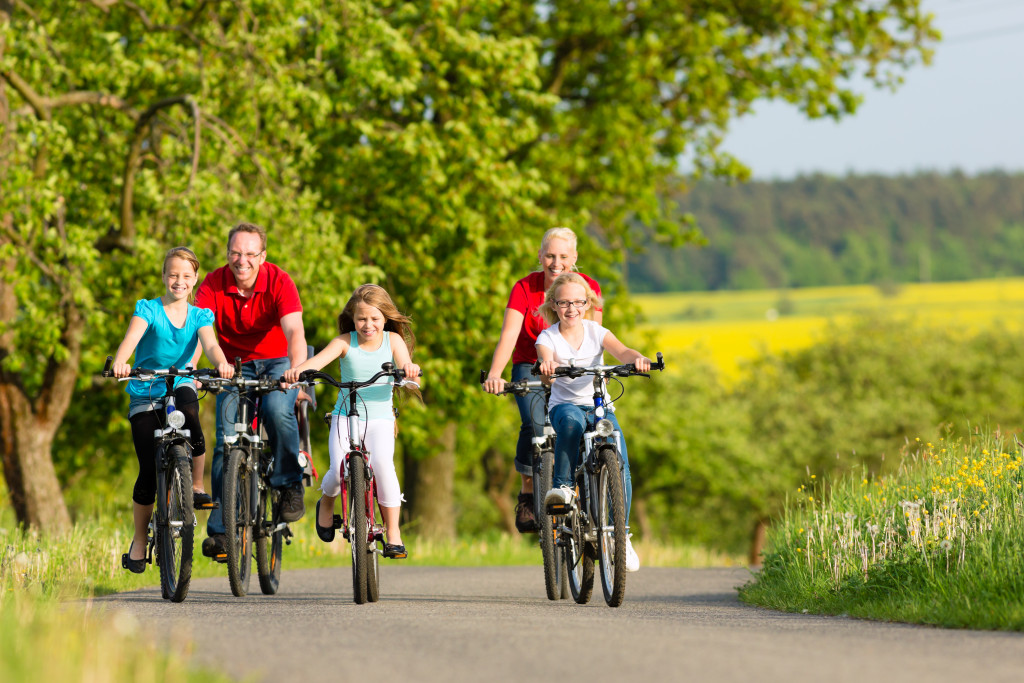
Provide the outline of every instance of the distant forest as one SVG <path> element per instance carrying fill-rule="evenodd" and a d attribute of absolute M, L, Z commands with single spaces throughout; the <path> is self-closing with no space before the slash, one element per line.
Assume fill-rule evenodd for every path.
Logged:
<path fill-rule="evenodd" d="M 691 213 L 709 242 L 703 247 L 690 245 L 677 249 L 654 246 L 627 259 L 627 279 L 633 292 L 741 289 L 944 281 L 1024 275 L 1024 174 L 993 171 L 977 175 L 925 173 L 901 176 L 853 175 L 842 177 L 811 175 L 785 181 L 755 181 L 735 186 L 704 180 L 673 199 L 679 204 L 680 215 Z"/>

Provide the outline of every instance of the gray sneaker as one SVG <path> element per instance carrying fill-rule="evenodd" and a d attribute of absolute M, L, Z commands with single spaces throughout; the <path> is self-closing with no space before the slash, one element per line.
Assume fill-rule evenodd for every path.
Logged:
<path fill-rule="evenodd" d="M 301 481 L 294 484 L 281 488 L 281 498 L 280 505 L 282 519 L 286 522 L 296 522 L 305 515 L 304 494 L 305 489 Z"/>

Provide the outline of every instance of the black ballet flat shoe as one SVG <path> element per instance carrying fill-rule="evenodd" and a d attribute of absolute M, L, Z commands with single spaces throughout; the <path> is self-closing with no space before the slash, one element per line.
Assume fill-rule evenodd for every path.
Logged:
<path fill-rule="evenodd" d="M 396 559 L 405 559 L 409 556 L 404 545 L 398 544 L 394 544 L 384 543 L 383 555 L 385 558 Z"/>
<path fill-rule="evenodd" d="M 316 504 L 315 523 L 316 531 L 319 538 L 324 542 L 328 543 L 333 541 L 335 537 L 335 531 L 334 527 L 324 527 L 319 524 L 319 513 L 321 500 L 318 500 Z"/>
<path fill-rule="evenodd" d="M 129 552 L 122 555 L 122 567 L 133 573 L 138 574 L 144 573 L 147 562 L 147 558 L 137 559 L 131 559 L 130 554 L 134 543 L 130 547 Z"/>

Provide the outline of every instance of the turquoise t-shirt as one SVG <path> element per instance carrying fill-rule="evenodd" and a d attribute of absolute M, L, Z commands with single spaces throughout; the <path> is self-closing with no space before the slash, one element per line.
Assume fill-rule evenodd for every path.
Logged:
<path fill-rule="evenodd" d="M 381 345 L 377 350 L 368 352 L 359 348 L 357 332 L 350 332 L 350 347 L 344 358 L 340 360 L 341 382 L 365 381 L 381 370 L 382 363 L 394 361 L 390 340 L 390 331 L 384 331 Z M 378 384 L 357 391 L 357 410 L 361 419 L 365 421 L 372 419 L 395 420 L 392 408 L 392 377 L 378 379 Z M 349 407 L 348 400 L 348 390 L 339 390 L 339 396 L 332 414 L 337 415 L 347 415 Z"/>
<path fill-rule="evenodd" d="M 138 300 L 133 315 L 147 322 L 147 328 L 136 347 L 134 367 L 141 367 L 151 369 L 184 368 L 190 363 L 198 342 L 198 329 L 215 324 L 213 311 L 188 305 L 188 311 L 184 325 L 180 328 L 173 326 L 165 311 L 160 298 L 152 300 Z M 150 381 L 130 380 L 126 390 L 133 398 L 152 399 L 162 397 L 166 392 L 165 380 L 161 379 Z M 192 380 L 185 378 L 176 378 L 174 387 Z"/>

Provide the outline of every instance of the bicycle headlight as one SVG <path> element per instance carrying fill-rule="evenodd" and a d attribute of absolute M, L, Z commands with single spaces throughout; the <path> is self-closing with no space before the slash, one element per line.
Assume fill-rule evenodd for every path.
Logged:
<path fill-rule="evenodd" d="M 168 425 L 176 429 L 181 429 L 185 423 L 185 415 L 181 411 L 175 410 L 168 414 L 167 419 Z"/>
<path fill-rule="evenodd" d="M 595 424 L 595 430 L 598 436 L 603 437 L 608 437 L 615 431 L 614 426 L 610 420 L 602 419 Z"/>

